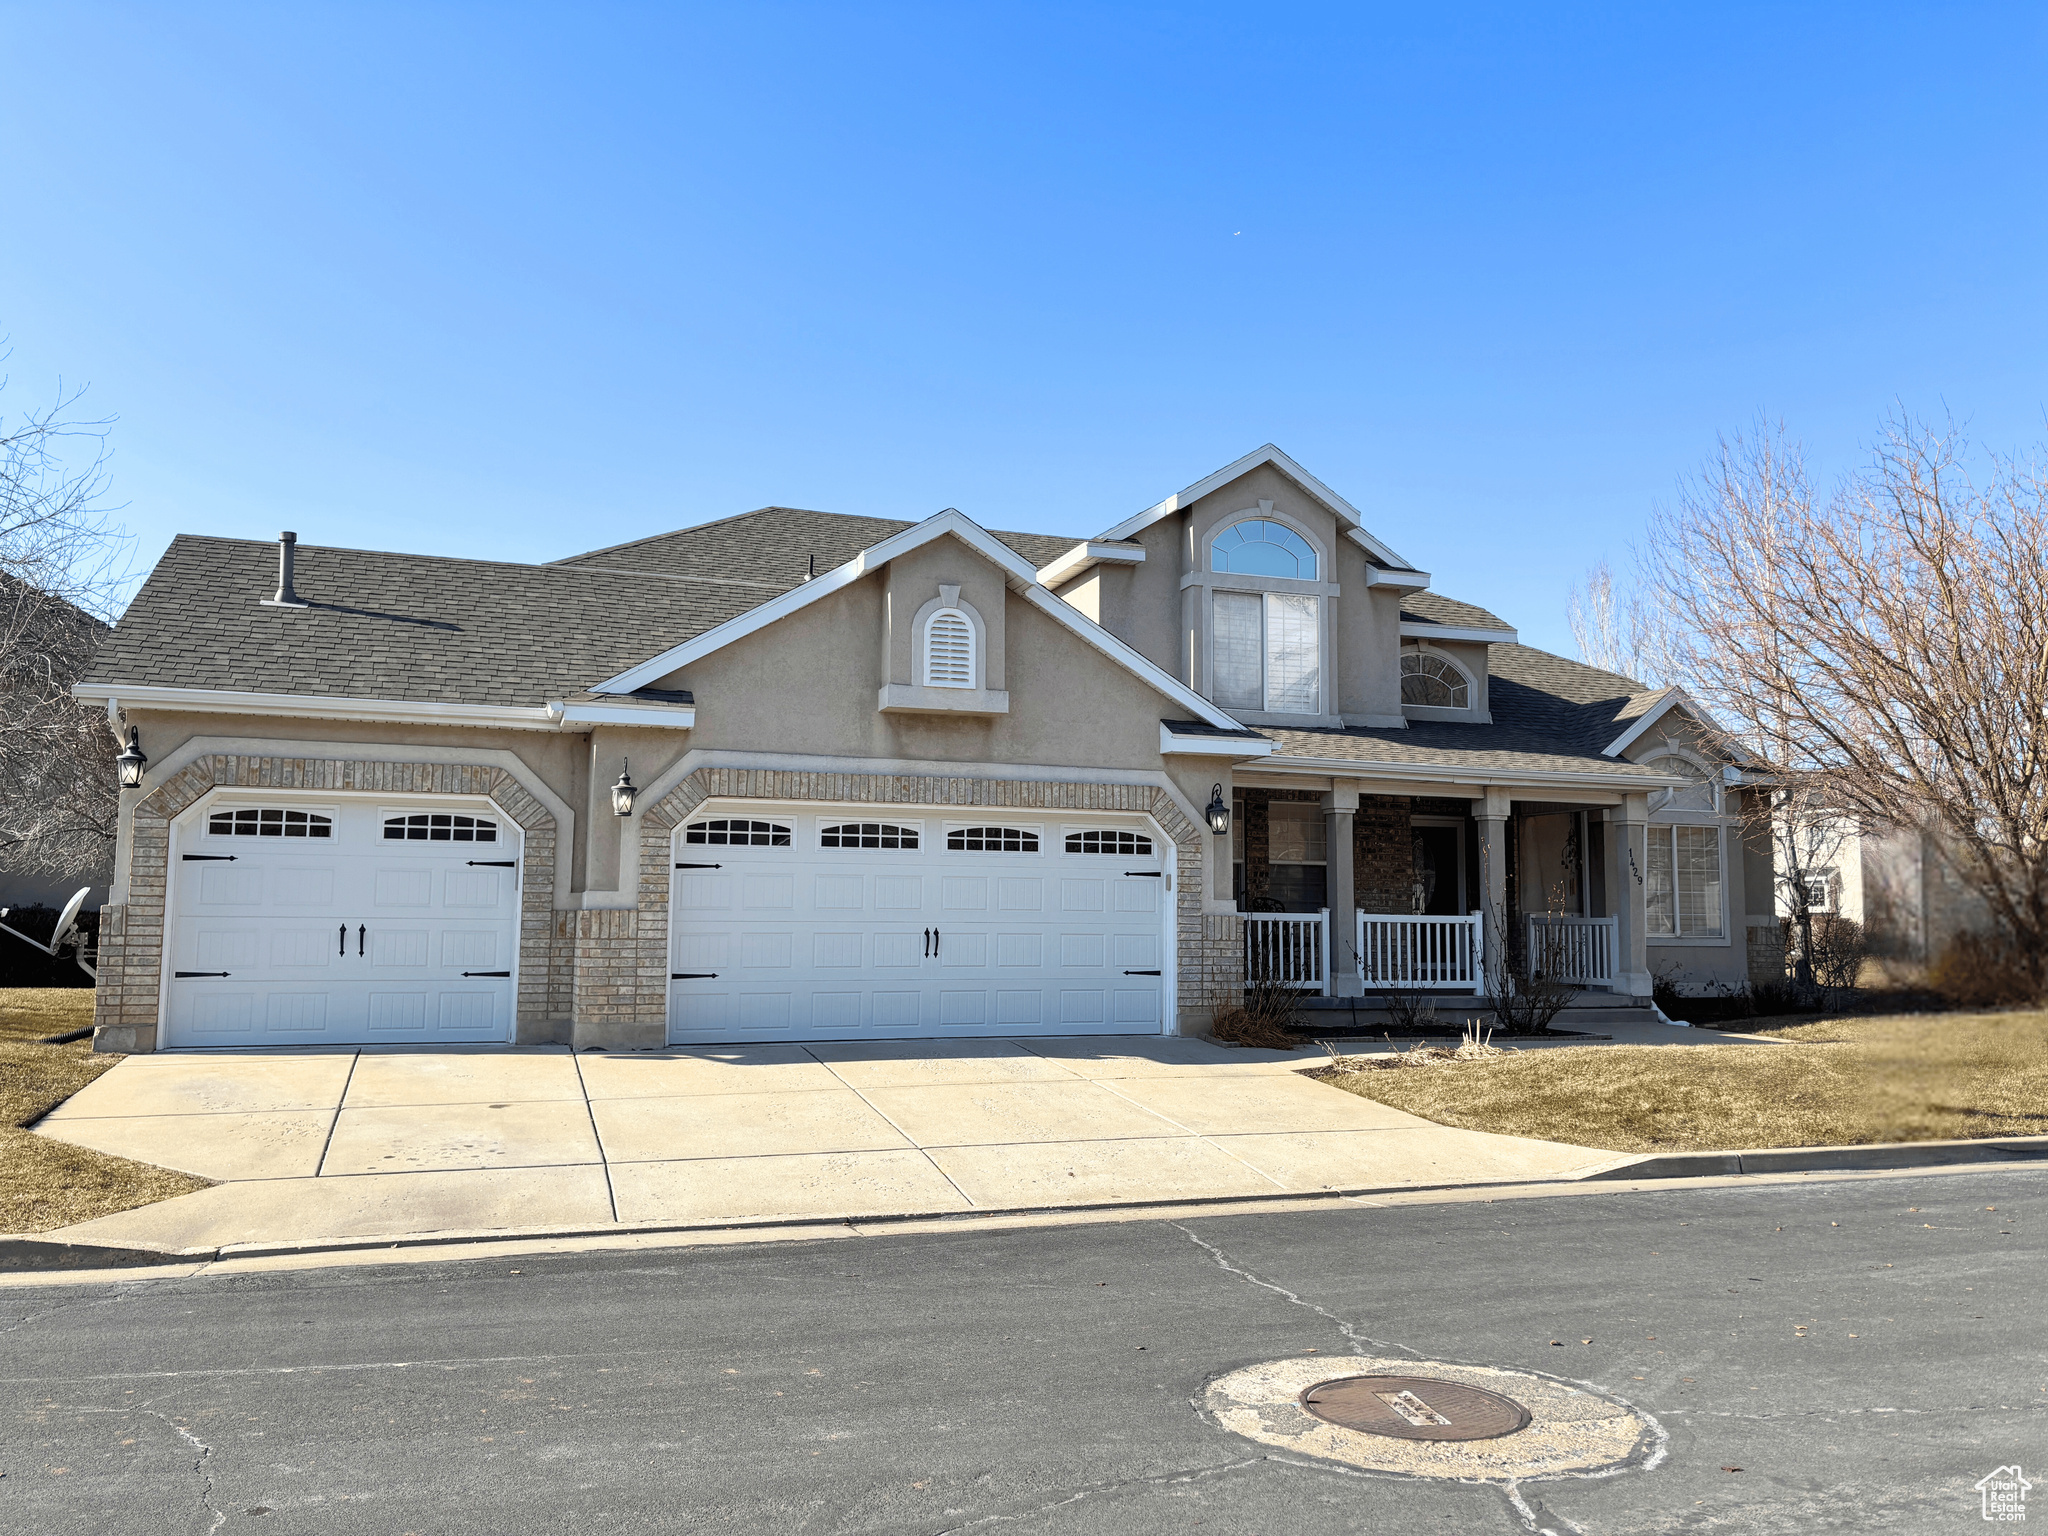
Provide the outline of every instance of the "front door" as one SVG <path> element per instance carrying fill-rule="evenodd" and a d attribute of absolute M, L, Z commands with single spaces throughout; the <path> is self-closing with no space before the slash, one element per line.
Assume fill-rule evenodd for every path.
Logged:
<path fill-rule="evenodd" d="M 1413 827 L 1417 877 L 1422 886 L 1422 914 L 1436 916 L 1465 916 L 1463 884 L 1463 854 L 1461 829 L 1455 824 L 1418 824 Z"/>

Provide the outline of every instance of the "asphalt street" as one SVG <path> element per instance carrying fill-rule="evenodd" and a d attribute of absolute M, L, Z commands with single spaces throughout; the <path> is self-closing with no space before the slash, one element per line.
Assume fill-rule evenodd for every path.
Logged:
<path fill-rule="evenodd" d="M 1155 1533 L 1160 1532 L 1956 1532 L 1984 1529 L 1975 1483 L 2016 1462 L 2041 1484 L 2035 1519 L 2048 1524 L 2048 1327 L 2042 1319 L 2048 1168 L 1992 1173 L 1272 1213 L 672 1250 L 224 1275 L 0 1291 L 0 1527 L 11 1533 L 469 1533 L 614 1531 Z M 1590 1384 L 1649 1413 L 1670 1438 L 1657 1464 L 1610 1477 L 1522 1484 L 1523 1511 L 1499 1489 L 1368 1475 L 1274 1453 L 1214 1426 L 1198 1407 L 1206 1383 L 1224 1371 L 1307 1352 L 1391 1353 L 1534 1370 Z"/>

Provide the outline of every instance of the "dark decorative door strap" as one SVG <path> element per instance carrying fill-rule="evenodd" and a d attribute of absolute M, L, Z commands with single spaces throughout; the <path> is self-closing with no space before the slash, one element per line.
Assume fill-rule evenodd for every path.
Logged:
<path fill-rule="evenodd" d="M 492 867 L 513 868 L 517 867 L 515 860 L 490 861 L 473 861 L 466 861 L 470 867 Z"/>
<path fill-rule="evenodd" d="M 228 855 L 212 855 L 185 854 L 181 855 L 182 861 L 190 862 L 201 861 L 236 861 L 238 856 Z"/>
<path fill-rule="evenodd" d="M 510 978 L 510 970 L 493 970 L 491 971 L 466 971 L 461 974 L 465 977 L 493 977 Z"/>
<path fill-rule="evenodd" d="M 174 971 L 174 978 L 180 979 L 206 977 L 228 977 L 232 973 L 226 971 L 216 972 L 184 971 Z"/>
<path fill-rule="evenodd" d="M 1162 974 L 1160 970 L 1154 969 L 1152 970 L 1126 970 L 1122 973 L 1128 976 L 1158 976 Z"/>
<path fill-rule="evenodd" d="M 718 973 L 671 973 L 671 979 L 716 979 Z"/>
<path fill-rule="evenodd" d="M 338 955 L 345 956 L 346 951 L 346 924 L 342 923 L 339 927 L 338 946 Z"/>
<path fill-rule="evenodd" d="M 1163 878 L 1163 871 L 1124 871 L 1124 876 L 1130 877 Z"/>
<path fill-rule="evenodd" d="M 721 869 L 723 864 L 715 863 L 697 863 L 679 862 L 673 866 L 677 869 Z"/>

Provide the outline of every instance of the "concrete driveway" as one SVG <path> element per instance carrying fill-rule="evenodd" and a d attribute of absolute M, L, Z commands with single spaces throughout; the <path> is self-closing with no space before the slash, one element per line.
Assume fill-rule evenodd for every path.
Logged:
<path fill-rule="evenodd" d="M 130 1056 L 39 1124 L 42 1135 L 224 1181 L 213 1189 L 60 1230 L 53 1237 L 177 1250 L 503 1230 L 580 1231 L 761 1221 L 974 1213 L 1547 1179 L 1613 1160 L 1612 1152 L 1443 1128 L 1301 1076 L 1312 1057 L 1151 1038 L 774 1045 L 577 1056 L 564 1049 L 372 1050 Z"/>

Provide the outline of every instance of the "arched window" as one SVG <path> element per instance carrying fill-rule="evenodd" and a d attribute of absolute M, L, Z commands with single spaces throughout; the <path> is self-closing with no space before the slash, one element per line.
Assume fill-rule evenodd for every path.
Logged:
<path fill-rule="evenodd" d="M 1317 579 L 1318 561 L 1315 551 L 1300 535 L 1281 523 L 1253 517 L 1236 523 L 1217 536 L 1211 544 L 1211 567 L 1218 572 L 1308 580 Z"/>
<path fill-rule="evenodd" d="M 943 607 L 933 612 L 926 620 L 923 637 L 923 685 L 929 687 L 971 689 L 976 687 L 977 667 L 974 626 L 967 614 L 957 608 Z"/>
<path fill-rule="evenodd" d="M 214 812 L 209 817 L 207 831 L 211 836 L 254 836 L 316 838 L 331 837 L 331 819 L 325 815 L 281 808 L 248 808 Z"/>
<path fill-rule="evenodd" d="M 919 833 L 916 828 L 887 823 L 843 823 L 823 826 L 820 836 L 820 846 L 826 848 L 856 849 L 915 850 L 920 847 Z"/>
<path fill-rule="evenodd" d="M 1022 828 L 1003 826 L 978 826 L 950 830 L 947 834 L 947 851 L 1036 853 L 1040 851 L 1040 841 L 1037 833 Z"/>
<path fill-rule="evenodd" d="M 1403 653 L 1401 661 L 1401 700 L 1404 705 L 1450 708 L 1469 708 L 1469 684 L 1464 674 L 1450 662 L 1439 656 L 1412 650 Z"/>
<path fill-rule="evenodd" d="M 1653 806 L 1659 812 L 1688 812 L 1718 814 L 1720 807 L 1718 777 L 1689 758 L 1668 754 L 1655 760 L 1655 766 L 1662 771 L 1688 779 L 1683 787 L 1663 791 L 1662 796 Z"/>
<path fill-rule="evenodd" d="M 1127 831 L 1090 829 L 1066 834 L 1065 851 L 1070 854 L 1106 854 L 1126 856 L 1144 856 L 1153 853 L 1153 843 L 1149 837 Z"/>
<path fill-rule="evenodd" d="M 685 844 L 701 845 L 789 847 L 791 843 L 790 828 L 786 825 L 758 820 L 734 818 L 720 818 L 693 824 L 684 829 Z"/>
<path fill-rule="evenodd" d="M 383 824 L 384 840 L 459 842 L 496 842 L 498 825 L 490 819 L 449 813 L 421 813 L 388 817 Z"/>

